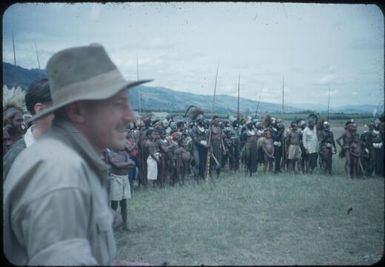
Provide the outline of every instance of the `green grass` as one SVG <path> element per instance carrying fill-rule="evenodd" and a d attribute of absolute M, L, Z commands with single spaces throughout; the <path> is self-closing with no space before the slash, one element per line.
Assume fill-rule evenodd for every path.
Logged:
<path fill-rule="evenodd" d="M 133 197 L 129 202 L 129 226 L 132 231 L 128 233 L 119 231 L 116 234 L 119 258 L 159 265 L 165 262 L 170 265 L 322 265 L 367 265 L 375 263 L 382 257 L 384 249 L 384 177 L 361 178 L 352 180 L 345 178 L 343 168 L 344 162 L 335 154 L 333 160 L 333 176 L 323 176 L 318 169 L 314 175 L 295 175 L 283 173 L 277 175 L 258 172 L 257 176 L 245 176 L 243 171 L 233 175 L 223 173 L 222 177 L 198 184 L 189 178 L 185 185 L 167 186 L 163 188 L 136 188 Z M 342 133 L 343 127 L 331 124 L 336 138 Z M 360 133 L 364 129 L 359 127 Z"/>
<path fill-rule="evenodd" d="M 311 176 L 283 174 L 278 175 L 262 174 L 254 177 L 226 175 L 211 182 L 197 184 L 191 181 L 183 186 L 141 189 L 135 192 L 133 199 L 129 201 L 129 226 L 133 232 L 128 233 L 120 232 L 116 234 L 118 246 L 118 254 L 120 258 L 143 261 L 158 265 L 165 262 L 171 265 L 246 265 L 309 264 L 369 264 L 379 260 L 383 252 L 384 240 L 384 178 L 374 178 L 350 180 L 340 176 L 331 176 L 315 175 Z M 351 212 L 347 214 L 348 208 L 352 208 Z"/>

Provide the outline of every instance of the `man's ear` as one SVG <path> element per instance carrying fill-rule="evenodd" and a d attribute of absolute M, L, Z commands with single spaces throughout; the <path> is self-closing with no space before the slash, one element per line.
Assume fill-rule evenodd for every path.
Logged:
<path fill-rule="evenodd" d="M 84 104 L 80 102 L 77 102 L 67 105 L 65 108 L 66 113 L 68 117 L 72 122 L 80 124 L 83 124 L 86 120 L 85 113 L 86 115 Z"/>
<path fill-rule="evenodd" d="M 37 113 L 43 110 L 47 107 L 45 104 L 38 102 L 40 103 L 36 103 L 33 108 L 34 108 L 35 113 Z"/>

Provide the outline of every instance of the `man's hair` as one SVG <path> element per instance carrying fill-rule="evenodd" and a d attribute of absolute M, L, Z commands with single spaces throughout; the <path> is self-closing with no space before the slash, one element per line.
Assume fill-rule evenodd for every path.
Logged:
<path fill-rule="evenodd" d="M 148 137 L 153 133 L 154 129 L 153 128 L 149 128 L 146 132 L 146 136 Z"/>
<path fill-rule="evenodd" d="M 27 92 L 25 96 L 25 102 L 27 110 L 34 116 L 35 112 L 34 107 L 36 103 L 45 103 L 50 102 L 52 101 L 50 91 L 48 79 L 44 78 L 43 79 L 37 80 L 31 83 L 32 84 L 28 87 Z"/>

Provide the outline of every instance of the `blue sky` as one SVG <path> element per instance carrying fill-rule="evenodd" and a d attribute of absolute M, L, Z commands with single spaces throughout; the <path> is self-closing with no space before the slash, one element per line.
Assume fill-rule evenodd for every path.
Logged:
<path fill-rule="evenodd" d="M 139 2 L 134 3 L 85 3 L 13 4 L 3 14 L 3 60 L 13 64 L 12 31 L 15 39 L 17 65 L 27 68 L 37 68 L 35 42 L 39 56 L 40 64 L 43 69 L 49 57 L 59 50 L 73 46 L 85 45 L 96 42 L 103 44 L 113 60 L 127 79 L 133 80 L 137 79 L 137 58 L 140 78 L 150 78 L 155 80 L 148 86 L 161 86 L 176 90 L 202 94 L 213 94 L 216 70 L 219 64 L 217 94 L 237 95 L 238 74 L 241 78 L 241 97 L 280 104 L 284 78 L 285 104 L 306 103 L 327 105 L 328 87 L 331 92 L 331 106 L 351 104 L 378 104 L 384 102 L 384 16 L 376 5 L 348 4 L 262 3 L 203 3 L 188 3 Z"/>

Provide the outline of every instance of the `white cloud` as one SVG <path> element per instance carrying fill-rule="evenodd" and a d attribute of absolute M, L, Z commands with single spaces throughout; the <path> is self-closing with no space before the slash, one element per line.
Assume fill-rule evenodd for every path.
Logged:
<path fill-rule="evenodd" d="M 95 22 L 99 21 L 99 20 L 101 13 L 101 6 L 97 4 L 94 4 L 91 6 L 90 17 L 91 22 Z"/>
<path fill-rule="evenodd" d="M 322 85 L 329 84 L 335 81 L 337 77 L 335 74 L 327 74 L 317 81 L 317 83 Z"/>
<path fill-rule="evenodd" d="M 338 101 L 349 103 L 356 101 L 372 102 L 383 97 L 383 65 L 383 18 L 380 11 L 371 5 L 362 5 L 357 8 L 352 5 L 345 5 L 258 3 L 190 3 L 162 4 L 149 2 L 145 3 L 104 4 L 89 3 L 85 4 L 60 4 L 56 3 L 20 5 L 7 11 L 3 17 L 3 61 L 13 62 L 11 32 L 15 31 L 17 61 L 22 67 L 33 68 L 37 65 L 33 42 L 37 42 L 42 68 L 53 53 L 68 47 L 98 42 L 103 44 L 126 78 L 136 78 L 136 57 L 138 56 L 140 78 L 152 78 L 156 80 L 149 85 L 168 87 L 172 89 L 202 94 L 212 94 L 217 66 L 219 63 L 218 94 L 237 94 L 238 75 L 241 74 L 241 97 L 255 99 L 262 95 L 262 100 L 281 101 L 283 75 L 285 79 L 285 100 L 302 103 L 313 101 L 313 95 L 309 95 L 310 90 L 319 96 L 327 97 L 329 84 L 332 90 L 330 95 L 338 95 Z M 363 89 L 372 91 L 371 95 L 362 92 Z M 333 43 L 328 42 L 333 35 Z"/>

